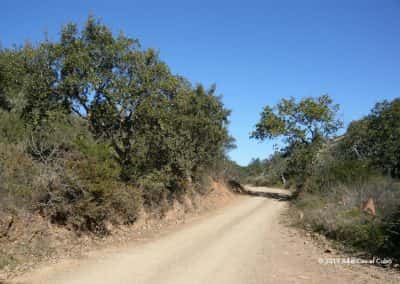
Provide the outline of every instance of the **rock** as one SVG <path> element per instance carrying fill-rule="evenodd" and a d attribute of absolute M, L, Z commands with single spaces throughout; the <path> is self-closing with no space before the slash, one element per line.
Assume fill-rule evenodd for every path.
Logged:
<path fill-rule="evenodd" d="M 373 216 L 376 216 L 375 202 L 374 202 L 373 198 L 370 197 L 362 206 L 362 211 L 366 213 Z"/>
<path fill-rule="evenodd" d="M 299 213 L 299 220 L 303 220 L 304 218 L 304 214 L 301 210 Z"/>
<path fill-rule="evenodd" d="M 105 225 L 105 229 L 109 232 L 111 232 L 112 231 L 114 227 L 112 223 L 110 222 L 105 222 L 104 227 Z"/>

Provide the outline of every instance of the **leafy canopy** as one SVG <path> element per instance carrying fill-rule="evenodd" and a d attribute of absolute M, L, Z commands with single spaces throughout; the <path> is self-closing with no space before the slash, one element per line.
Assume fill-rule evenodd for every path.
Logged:
<path fill-rule="evenodd" d="M 188 178 L 198 171 L 206 168 L 225 155 L 225 151 L 232 142 L 227 129 L 229 112 L 215 93 L 215 85 L 207 90 L 200 85 L 194 87 L 182 77 L 172 74 L 167 64 L 162 61 L 153 49 L 142 50 L 138 41 L 120 34 L 114 35 L 108 27 L 90 16 L 84 27 L 80 29 L 73 23 L 64 26 L 61 32 L 60 40 L 56 42 L 45 41 L 35 46 L 28 44 L 19 49 L 0 50 L 0 107 L 17 111 L 28 125 L 37 132 L 41 131 L 48 132 L 48 127 L 55 118 L 65 117 L 66 124 L 71 116 L 85 120 L 95 139 L 109 144 L 116 159 L 121 167 L 121 177 L 125 180 L 137 180 L 144 175 L 166 175 L 178 178 Z"/>
<path fill-rule="evenodd" d="M 297 102 L 294 98 L 286 99 L 282 99 L 275 107 L 267 106 L 262 111 L 260 120 L 256 125 L 256 130 L 251 134 L 251 138 L 260 139 L 258 140 L 273 139 L 279 137 L 284 137 L 289 144 L 298 143 L 308 144 L 321 138 L 323 139 L 330 137 L 338 131 L 343 125 L 341 120 L 337 119 L 337 113 L 340 107 L 333 103 L 332 99 L 326 94 L 316 98 L 305 98 Z"/>
<path fill-rule="evenodd" d="M 251 135 L 251 138 L 262 140 L 279 138 L 281 136 L 286 144 L 277 155 L 282 162 L 276 163 L 275 166 L 279 165 L 279 173 L 283 180 L 287 177 L 296 183 L 296 187 L 302 188 L 306 180 L 312 173 L 312 165 L 323 145 L 325 141 L 332 137 L 343 125 L 342 121 L 336 117 L 340 106 L 333 103 L 332 99 L 327 95 L 323 95 L 315 98 L 310 97 L 297 101 L 293 98 L 287 99 L 283 99 L 275 106 L 266 106 L 261 114 L 260 121 L 256 124 L 256 128 Z M 273 172 L 270 167 L 268 173 Z"/>
<path fill-rule="evenodd" d="M 347 150 L 347 158 L 361 160 L 365 161 L 375 168 L 381 169 L 386 173 L 396 177 L 400 177 L 400 100 L 398 98 L 390 102 L 384 101 L 376 104 L 369 115 L 360 120 L 351 123 L 343 141 L 343 148 Z"/>

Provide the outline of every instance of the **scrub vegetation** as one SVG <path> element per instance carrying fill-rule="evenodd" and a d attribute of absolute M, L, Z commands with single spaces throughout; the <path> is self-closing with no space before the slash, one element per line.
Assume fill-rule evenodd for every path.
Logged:
<path fill-rule="evenodd" d="M 367 116 L 351 123 L 343 135 L 338 136 L 337 131 L 343 126 L 337 115 L 339 108 L 328 95 L 324 95 L 316 98 L 306 98 L 299 101 L 293 99 L 284 99 L 274 107 L 266 106 L 262 112 L 252 137 L 260 140 L 281 138 L 284 146 L 266 160 L 253 160 L 245 170 L 247 175 L 243 182 L 259 185 L 288 187 L 295 190 L 294 206 L 301 212 L 300 223 L 306 227 L 323 234 L 346 245 L 347 247 L 378 256 L 392 257 L 398 261 L 400 257 L 400 182 L 400 99 L 378 103 Z"/>
<path fill-rule="evenodd" d="M 28 43 L 18 47 L 0 49 L 0 215 L 5 216 L 24 216 L 28 214 L 38 214 L 54 224 L 67 227 L 78 233 L 86 232 L 103 235 L 108 233 L 106 223 L 121 224 L 132 224 L 137 218 L 141 209 L 164 213 L 173 201 L 184 195 L 193 193 L 204 194 L 209 190 L 211 177 L 224 179 L 228 177 L 236 166 L 226 156 L 226 151 L 234 146 L 227 129 L 230 111 L 225 108 L 214 86 L 206 88 L 200 84 L 194 86 L 182 76 L 173 74 L 168 66 L 153 49 L 142 49 L 138 41 L 121 34 L 113 34 L 109 28 L 90 16 L 82 28 L 73 23 L 63 26 L 58 41 L 45 40 L 36 44 Z M 2 218 L 0 237 L 4 239 L 13 222 Z M 0 266 L 12 261 L 1 259 Z"/>

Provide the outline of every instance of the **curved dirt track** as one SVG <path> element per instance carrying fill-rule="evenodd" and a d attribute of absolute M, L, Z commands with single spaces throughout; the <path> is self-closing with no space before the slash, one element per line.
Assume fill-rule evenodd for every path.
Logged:
<path fill-rule="evenodd" d="M 98 284 L 121 283 L 205 283 L 209 284 L 216 283 L 331 283 L 398 283 L 399 279 L 375 267 L 322 265 L 317 262 L 320 257 L 331 257 L 296 233 L 295 229 L 287 227 L 280 222 L 281 216 L 287 206 L 285 199 L 287 191 L 262 188 L 250 188 L 252 195 L 241 197 L 239 201 L 218 210 L 209 216 L 188 224 L 164 236 L 145 242 L 135 242 L 125 247 L 106 252 L 72 263 L 39 270 L 20 279 L 18 283 L 94 283 Z"/>

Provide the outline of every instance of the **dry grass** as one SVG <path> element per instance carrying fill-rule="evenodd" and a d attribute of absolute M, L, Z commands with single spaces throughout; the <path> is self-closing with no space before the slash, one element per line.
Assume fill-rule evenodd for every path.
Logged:
<path fill-rule="evenodd" d="M 376 179 L 368 182 L 356 185 L 341 185 L 333 188 L 328 192 L 321 194 L 302 194 L 295 203 L 297 209 L 301 211 L 302 219 L 298 222 L 303 226 L 314 231 L 321 233 L 350 247 L 358 249 L 375 254 L 380 253 L 388 248 L 388 233 L 386 228 L 388 220 L 391 221 L 400 208 L 400 186 L 387 179 Z M 362 210 L 362 206 L 370 197 L 374 200 L 376 211 L 376 217 L 368 214 Z"/>

